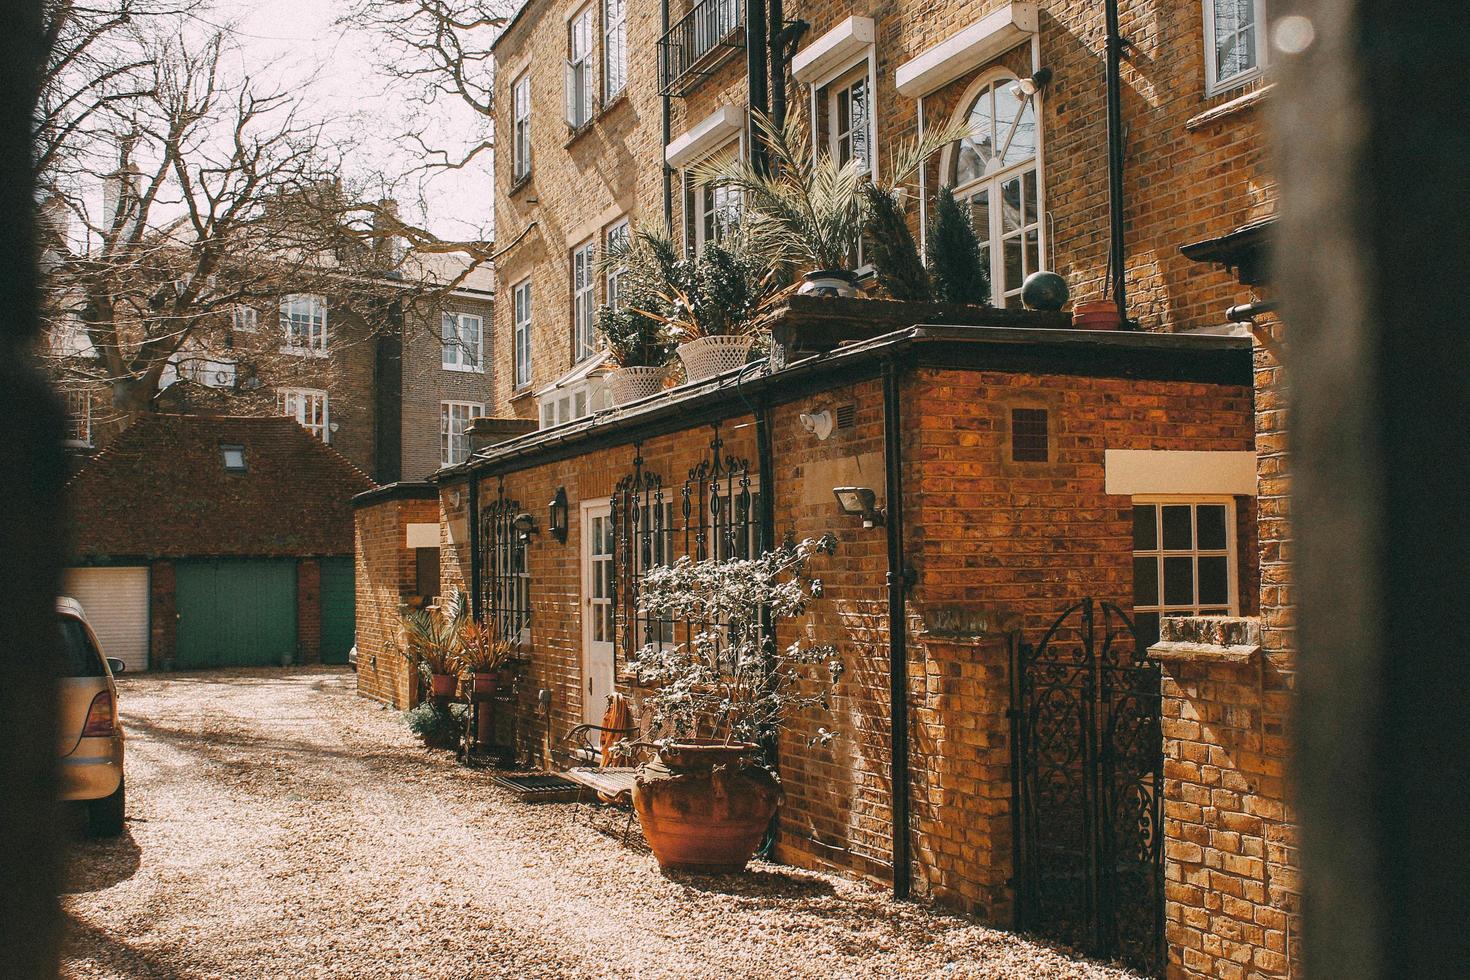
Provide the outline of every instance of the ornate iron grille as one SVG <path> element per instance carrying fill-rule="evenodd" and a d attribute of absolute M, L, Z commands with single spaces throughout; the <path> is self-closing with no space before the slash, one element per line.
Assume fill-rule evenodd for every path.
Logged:
<path fill-rule="evenodd" d="M 1144 656 L 1132 622 L 1116 605 L 1086 598 L 1066 609 L 1035 646 L 1019 644 L 1013 686 L 1013 768 L 1015 800 L 1018 917 L 1021 925 L 1102 957 L 1121 959 L 1134 968 L 1162 976 L 1164 967 L 1161 791 L 1163 775 L 1159 666 Z"/>
<path fill-rule="evenodd" d="M 480 510 L 480 565 L 483 570 L 481 605 L 485 619 L 494 624 L 498 635 L 517 644 L 526 638 L 530 622 L 530 581 L 527 563 L 527 543 L 515 526 L 516 517 L 522 512 L 518 501 L 505 498 L 503 483 L 497 491 L 497 499 L 482 506 Z"/>
<path fill-rule="evenodd" d="M 676 497 L 665 490 L 661 478 L 644 470 L 641 452 L 635 456 L 633 471 L 619 482 L 611 500 L 614 540 L 615 663 L 649 643 L 662 644 L 690 641 L 701 624 L 685 621 L 675 622 L 638 612 L 639 583 L 650 568 L 670 564 L 683 555 L 695 560 L 753 557 L 768 547 L 759 530 L 759 495 L 747 460 L 727 454 L 717 424 L 706 458 L 690 470 Z"/>

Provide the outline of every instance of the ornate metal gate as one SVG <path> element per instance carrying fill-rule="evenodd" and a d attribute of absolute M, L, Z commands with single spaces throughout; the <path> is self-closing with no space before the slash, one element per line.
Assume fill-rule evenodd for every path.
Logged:
<path fill-rule="evenodd" d="M 1115 605 L 1086 598 L 1066 609 L 1035 645 L 1018 644 L 1013 679 L 1013 757 L 1017 907 L 1019 925 L 1101 957 L 1121 959 L 1133 968 L 1162 976 L 1164 964 L 1161 789 L 1163 777 L 1159 666 L 1145 655 L 1129 617 Z"/>

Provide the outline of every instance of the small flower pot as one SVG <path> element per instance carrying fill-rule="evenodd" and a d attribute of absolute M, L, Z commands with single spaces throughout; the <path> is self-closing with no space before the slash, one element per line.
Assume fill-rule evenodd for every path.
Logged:
<path fill-rule="evenodd" d="M 855 297 L 859 294 L 855 284 L 856 278 L 854 273 L 848 270 L 836 269 L 822 269 L 804 273 L 802 285 L 797 290 L 799 295 L 826 297 Z"/>
<path fill-rule="evenodd" d="M 665 372 L 664 367 L 640 366 L 614 369 L 608 376 L 607 385 L 614 405 L 624 405 L 655 395 L 662 389 Z"/>
<path fill-rule="evenodd" d="M 1121 327 L 1121 318 L 1116 304 L 1112 301 L 1093 301 L 1074 304 L 1073 310 L 1072 324 L 1075 329 L 1115 330 Z"/>
<path fill-rule="evenodd" d="M 680 345 L 676 351 L 684 367 L 687 382 L 692 383 L 703 381 L 742 367 L 747 361 L 755 338 L 750 335 L 717 335 L 698 338 Z"/>
<path fill-rule="evenodd" d="M 453 697 L 457 689 L 458 677 L 454 674 L 447 674 L 433 673 L 431 677 L 431 697 L 447 699 Z"/>

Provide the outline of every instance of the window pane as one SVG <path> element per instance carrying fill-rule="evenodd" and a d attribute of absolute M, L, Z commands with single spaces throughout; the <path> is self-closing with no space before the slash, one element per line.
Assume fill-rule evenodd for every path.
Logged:
<path fill-rule="evenodd" d="M 970 198 L 969 203 L 971 208 L 972 224 L 982 245 L 988 242 L 990 238 L 989 196 L 987 191 L 981 191 Z"/>
<path fill-rule="evenodd" d="M 1169 557 L 1164 559 L 1164 605 L 1194 605 L 1193 577 L 1194 559 L 1190 557 Z"/>
<path fill-rule="evenodd" d="M 1151 505 L 1135 505 L 1133 509 L 1134 545 L 1134 551 L 1144 551 L 1157 550 L 1158 543 L 1157 532 L 1157 506 Z"/>
<path fill-rule="evenodd" d="M 1188 505 L 1169 505 L 1162 507 L 1162 531 L 1163 549 L 1168 550 L 1190 550 L 1192 546 L 1191 513 L 1192 508 Z"/>
<path fill-rule="evenodd" d="M 1134 582 L 1133 599 L 1135 606 L 1159 606 L 1159 587 L 1158 558 L 1151 556 L 1135 557 L 1133 561 L 1133 576 Z"/>
<path fill-rule="evenodd" d="M 1197 510 L 1197 532 L 1198 542 L 1197 547 L 1201 550 L 1225 550 L 1227 545 L 1225 505 L 1198 505 Z"/>
<path fill-rule="evenodd" d="M 1001 189 L 1002 233 L 1013 231 L 1020 227 L 1020 216 L 1021 184 L 1020 177 L 1015 177 L 1004 182 Z"/>
<path fill-rule="evenodd" d="M 1004 275 L 1003 288 L 1007 290 L 1018 288 L 1024 278 L 1022 260 L 1022 241 L 1020 237 L 1012 237 L 1005 240 L 1004 245 Z"/>
<path fill-rule="evenodd" d="M 1160 617 L 1157 612 L 1140 612 L 1135 615 L 1134 621 L 1141 647 L 1146 648 L 1158 642 Z"/>
<path fill-rule="evenodd" d="M 1229 602 L 1228 583 L 1228 559 L 1224 556 L 1207 556 L 1198 558 L 1199 592 L 1199 603 L 1204 604 L 1225 604 Z"/>

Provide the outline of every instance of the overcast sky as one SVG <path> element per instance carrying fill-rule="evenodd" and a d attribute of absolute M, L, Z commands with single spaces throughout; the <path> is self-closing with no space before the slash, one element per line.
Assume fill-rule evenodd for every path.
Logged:
<path fill-rule="evenodd" d="M 343 0 L 215 0 L 208 12 L 192 15 L 202 30 L 215 23 L 233 23 L 245 62 L 272 66 L 280 81 L 300 87 L 312 113 L 341 118 L 343 128 L 364 141 L 362 153 L 347 161 L 348 177 L 380 168 L 391 173 L 405 173 L 415 158 L 394 145 L 394 136 L 404 131 L 406 121 L 426 116 L 422 105 L 410 102 L 377 70 L 385 47 L 381 38 L 363 30 L 343 28 L 333 22 L 350 6 Z M 423 190 L 431 228 L 445 237 L 472 236 L 490 228 L 492 184 L 488 156 L 481 166 L 435 176 Z M 475 137 L 477 118 L 467 108 L 444 101 L 427 115 L 444 143 L 460 143 Z M 416 186 L 400 195 L 411 199 L 420 193 Z"/>

